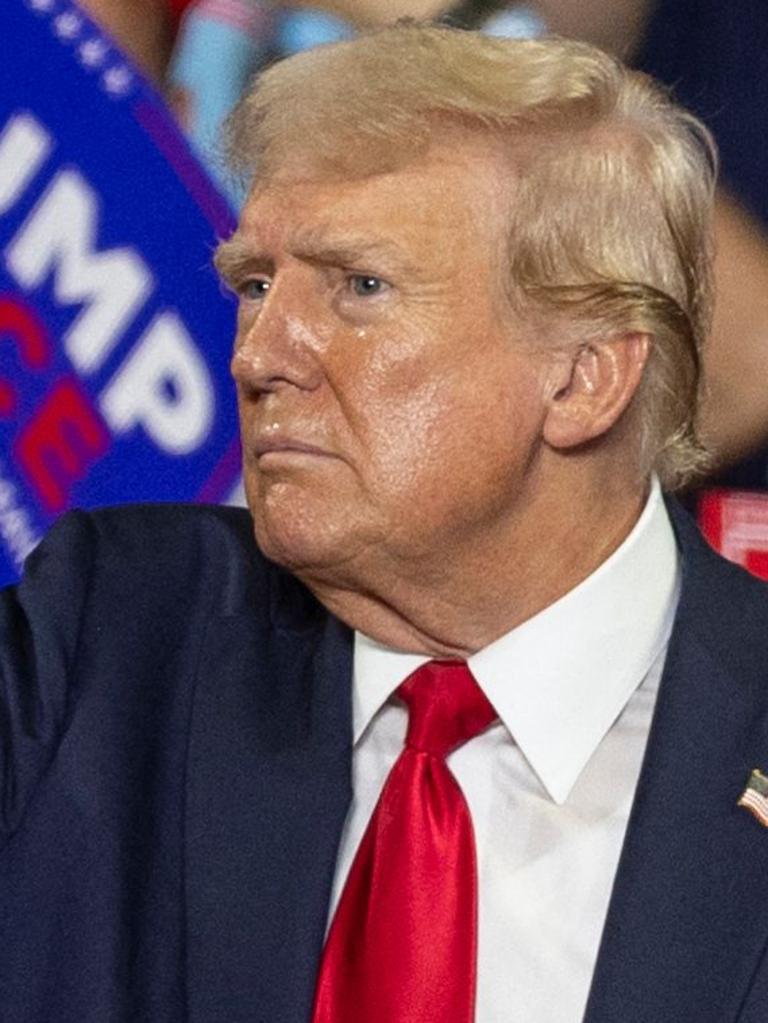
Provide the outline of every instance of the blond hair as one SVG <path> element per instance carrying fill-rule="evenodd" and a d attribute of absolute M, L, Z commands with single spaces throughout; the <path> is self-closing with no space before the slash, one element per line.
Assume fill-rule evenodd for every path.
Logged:
<path fill-rule="evenodd" d="M 668 490 L 687 484 L 705 465 L 708 457 L 696 433 L 701 347 L 708 332 L 711 308 L 711 221 L 716 162 L 715 146 L 702 123 L 673 103 L 660 86 L 589 45 L 567 40 L 502 40 L 448 28 L 413 24 L 394 26 L 347 42 L 306 52 L 274 65 L 261 75 L 229 121 L 229 162 L 241 173 L 269 178 L 290 160 L 344 175 L 394 167 L 424 152 L 447 122 L 509 140 L 510 170 L 509 293 L 512 300 L 553 314 L 594 342 L 607 333 L 647 332 L 653 339 L 651 353 L 637 401 L 641 418 L 643 470 L 655 469 Z"/>

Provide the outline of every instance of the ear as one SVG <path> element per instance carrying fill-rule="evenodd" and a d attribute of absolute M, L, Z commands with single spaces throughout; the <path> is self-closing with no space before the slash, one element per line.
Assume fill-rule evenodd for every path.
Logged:
<path fill-rule="evenodd" d="M 544 440 L 554 448 L 565 449 L 580 445 L 607 433 L 619 419 L 630 403 L 640 383 L 650 348 L 650 336 L 643 333 L 629 333 L 598 340 L 575 349 L 566 360 L 559 361 L 551 381 L 551 394 L 543 428 Z"/>

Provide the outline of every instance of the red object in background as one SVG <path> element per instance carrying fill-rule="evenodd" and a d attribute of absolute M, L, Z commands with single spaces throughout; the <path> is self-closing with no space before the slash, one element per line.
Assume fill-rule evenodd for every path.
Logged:
<path fill-rule="evenodd" d="M 185 10 L 193 0 L 167 0 L 167 4 L 172 17 L 174 28 L 176 28 Z"/>
<path fill-rule="evenodd" d="M 729 560 L 744 567 L 758 577 L 768 580 L 768 493 L 720 489 L 714 489 L 701 494 L 698 505 L 698 521 L 703 534 L 712 547 Z"/>

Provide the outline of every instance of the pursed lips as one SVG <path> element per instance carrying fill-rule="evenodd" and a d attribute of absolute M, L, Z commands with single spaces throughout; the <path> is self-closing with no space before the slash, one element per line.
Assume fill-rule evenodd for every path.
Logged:
<path fill-rule="evenodd" d="M 313 444 L 289 437 L 272 436 L 257 438 L 253 446 L 253 450 L 257 458 L 272 454 L 296 454 L 330 458 L 337 457 L 330 452 Z"/>

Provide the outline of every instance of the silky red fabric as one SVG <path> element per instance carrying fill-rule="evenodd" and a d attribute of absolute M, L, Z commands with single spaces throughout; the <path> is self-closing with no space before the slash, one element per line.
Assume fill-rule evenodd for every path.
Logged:
<path fill-rule="evenodd" d="M 472 1023 L 474 1018 L 477 932 L 477 892 L 475 844 L 470 814 L 462 792 L 443 759 L 450 751 L 482 732 L 497 716 L 463 661 L 432 661 L 419 668 L 397 690 L 409 709 L 409 721 L 405 748 L 392 768 L 354 860 L 328 935 L 318 977 L 312 1023 Z"/>

